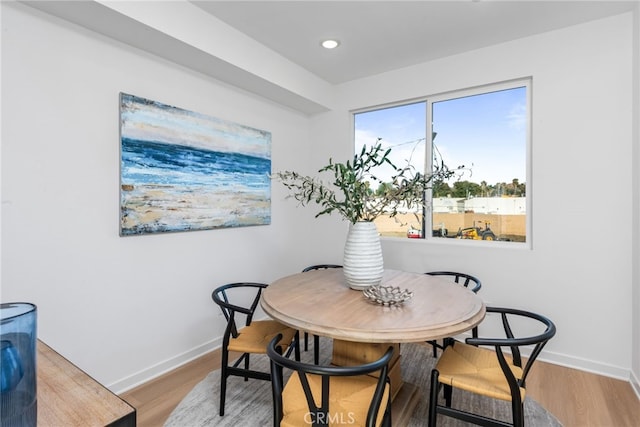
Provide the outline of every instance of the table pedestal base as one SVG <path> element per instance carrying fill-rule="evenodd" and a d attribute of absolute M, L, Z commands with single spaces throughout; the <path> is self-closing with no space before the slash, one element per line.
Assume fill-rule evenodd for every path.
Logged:
<path fill-rule="evenodd" d="M 380 358 L 390 346 L 394 346 L 394 355 L 389 363 L 389 369 L 388 374 L 391 385 L 392 407 L 392 425 L 395 427 L 402 427 L 408 425 L 411 415 L 415 408 L 420 397 L 418 387 L 410 383 L 404 382 L 402 378 L 400 358 L 400 344 L 378 343 L 370 343 L 354 342 L 334 339 L 333 343 L 332 364 L 339 366 L 347 366 L 358 365 L 372 362 Z"/>

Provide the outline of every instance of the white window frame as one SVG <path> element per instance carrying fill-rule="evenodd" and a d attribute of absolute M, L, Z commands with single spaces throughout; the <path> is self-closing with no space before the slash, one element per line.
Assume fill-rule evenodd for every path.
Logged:
<path fill-rule="evenodd" d="M 368 112 L 422 102 L 426 102 L 426 132 L 424 170 L 429 172 L 432 168 L 433 154 L 433 129 L 432 116 L 434 103 L 460 98 L 522 87 L 526 87 L 526 111 L 527 115 L 526 126 L 526 162 L 526 237 L 525 242 L 506 242 L 496 241 L 488 242 L 480 240 L 452 239 L 435 237 L 425 231 L 433 229 L 432 193 L 429 189 L 425 195 L 426 205 L 423 216 L 423 231 L 424 237 L 420 239 L 405 239 L 411 241 L 415 244 L 419 242 L 425 242 L 443 244 L 483 245 L 483 247 L 518 248 L 524 248 L 531 249 L 533 240 L 532 227 L 533 208 L 532 151 L 532 123 L 533 119 L 532 102 L 532 77 L 526 77 L 459 90 L 450 91 L 432 95 L 351 111 L 352 131 L 352 136 L 355 136 L 355 115 Z M 399 237 L 382 236 L 381 238 L 399 240 Z M 353 143 L 355 150 L 355 141 Z"/>

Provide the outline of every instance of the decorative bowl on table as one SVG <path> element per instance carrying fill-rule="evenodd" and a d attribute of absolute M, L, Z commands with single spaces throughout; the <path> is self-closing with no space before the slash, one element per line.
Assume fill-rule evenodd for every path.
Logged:
<path fill-rule="evenodd" d="M 366 288 L 362 291 L 364 296 L 371 301 L 384 306 L 391 306 L 401 304 L 408 300 L 413 296 L 413 292 L 406 289 L 403 290 L 399 287 L 376 285 L 374 285 Z"/>

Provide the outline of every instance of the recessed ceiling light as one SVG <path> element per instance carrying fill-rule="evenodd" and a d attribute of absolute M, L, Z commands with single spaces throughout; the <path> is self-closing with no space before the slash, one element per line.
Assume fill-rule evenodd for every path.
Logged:
<path fill-rule="evenodd" d="M 322 41 L 321 45 L 325 48 L 328 49 L 333 49 L 340 45 L 339 41 L 330 39 L 329 39 L 327 40 Z"/>

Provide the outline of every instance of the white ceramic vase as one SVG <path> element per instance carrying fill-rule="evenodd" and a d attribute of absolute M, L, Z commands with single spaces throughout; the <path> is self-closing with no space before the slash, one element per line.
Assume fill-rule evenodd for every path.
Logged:
<path fill-rule="evenodd" d="M 378 285 L 381 281 L 384 271 L 380 237 L 374 222 L 358 222 L 350 226 L 344 250 L 343 268 L 346 281 L 349 287 L 356 290 L 361 290 L 372 285 Z"/>

